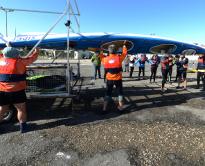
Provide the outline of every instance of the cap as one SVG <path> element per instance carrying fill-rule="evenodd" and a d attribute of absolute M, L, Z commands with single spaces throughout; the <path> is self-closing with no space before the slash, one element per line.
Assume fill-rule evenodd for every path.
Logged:
<path fill-rule="evenodd" d="M 19 51 L 15 48 L 11 47 L 7 47 L 3 49 L 2 54 L 3 52 L 4 57 L 9 58 L 18 58 L 19 56 Z"/>

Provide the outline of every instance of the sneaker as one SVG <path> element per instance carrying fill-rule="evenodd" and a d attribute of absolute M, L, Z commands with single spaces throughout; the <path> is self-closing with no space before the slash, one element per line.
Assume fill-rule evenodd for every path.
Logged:
<path fill-rule="evenodd" d="M 22 123 L 20 123 L 20 131 L 21 133 L 25 133 L 29 131 L 28 128 L 28 126 L 26 122 Z"/>
<path fill-rule="evenodd" d="M 167 90 L 165 88 L 161 88 L 161 92 L 165 92 Z"/>
<path fill-rule="evenodd" d="M 180 89 L 179 85 L 178 87 L 177 85 L 176 89 Z"/>
<path fill-rule="evenodd" d="M 117 110 L 120 111 L 124 111 L 131 105 L 129 104 L 124 104 L 123 106 L 119 106 L 118 104 Z"/>

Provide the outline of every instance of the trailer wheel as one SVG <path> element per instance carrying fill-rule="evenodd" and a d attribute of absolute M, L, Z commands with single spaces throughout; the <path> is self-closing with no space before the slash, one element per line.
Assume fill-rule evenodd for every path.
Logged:
<path fill-rule="evenodd" d="M 16 120 L 16 110 L 14 108 L 10 107 L 10 110 L 6 113 L 5 113 L 3 118 L 3 122 L 8 122 Z"/>

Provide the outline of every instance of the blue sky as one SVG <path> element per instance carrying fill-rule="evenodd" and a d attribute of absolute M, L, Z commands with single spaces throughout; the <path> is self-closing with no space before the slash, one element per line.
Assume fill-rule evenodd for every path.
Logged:
<path fill-rule="evenodd" d="M 205 43 L 205 0 L 77 0 L 81 14 L 80 18 L 81 32 L 115 32 L 128 33 L 151 34 L 155 34 L 158 36 L 172 38 L 180 41 Z M 40 14 L 36 13 L 14 12 L 8 13 L 8 32 L 10 36 L 13 36 L 16 28 L 17 34 L 27 32 L 46 32 L 59 16 L 59 15 Z M 67 0 L 0 0 L 0 6 L 7 8 L 29 9 L 38 10 L 63 11 Z M 64 25 L 66 18 L 51 32 L 58 33 L 66 33 L 66 29 Z M 0 16 L 1 23 L 0 30 L 1 33 L 5 34 L 5 13 L 1 11 Z M 77 31 L 75 22 L 72 18 L 72 27 Z M 73 0 L 71 0 L 72 4 Z"/>

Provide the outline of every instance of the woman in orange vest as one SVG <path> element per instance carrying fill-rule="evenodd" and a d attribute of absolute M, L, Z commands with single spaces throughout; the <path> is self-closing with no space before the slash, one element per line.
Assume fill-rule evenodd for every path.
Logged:
<path fill-rule="evenodd" d="M 169 70 L 169 62 L 168 55 L 164 55 L 161 59 L 161 68 L 162 78 L 161 91 L 164 92 L 165 92 L 165 83 L 167 82 L 167 78 Z"/>
<path fill-rule="evenodd" d="M 121 111 L 123 110 L 123 95 L 122 76 L 122 63 L 125 58 L 127 54 L 127 49 L 125 45 L 123 47 L 122 54 L 120 55 L 117 54 L 117 50 L 115 45 L 113 44 L 108 47 L 109 55 L 110 56 L 104 57 L 101 53 L 101 60 L 104 66 L 104 67 L 106 74 L 106 93 L 104 101 L 104 104 L 102 112 L 106 114 L 107 110 L 108 103 L 112 97 L 112 92 L 114 84 L 115 85 L 118 93 L 118 102 L 119 100 L 118 110 Z"/>
<path fill-rule="evenodd" d="M 168 56 L 169 62 L 169 67 L 168 76 L 169 74 L 168 80 L 170 84 L 172 81 L 172 73 L 174 64 L 173 61 L 174 59 L 172 55 L 171 54 Z"/>
<path fill-rule="evenodd" d="M 28 128 L 26 123 L 27 119 L 26 104 L 26 96 L 25 92 L 26 86 L 26 66 L 27 66 L 34 62 L 37 58 L 39 53 L 38 49 L 35 49 L 35 50 L 30 56 L 26 58 L 21 58 L 19 55 L 19 51 L 16 49 L 11 47 L 7 47 L 3 49 L 3 57 L 0 57 L 0 121 L 2 121 L 3 117 L 8 110 L 9 105 L 14 105 L 18 112 L 17 117 L 19 121 L 20 125 L 20 129 L 21 133 L 22 133 L 26 132 Z"/>

